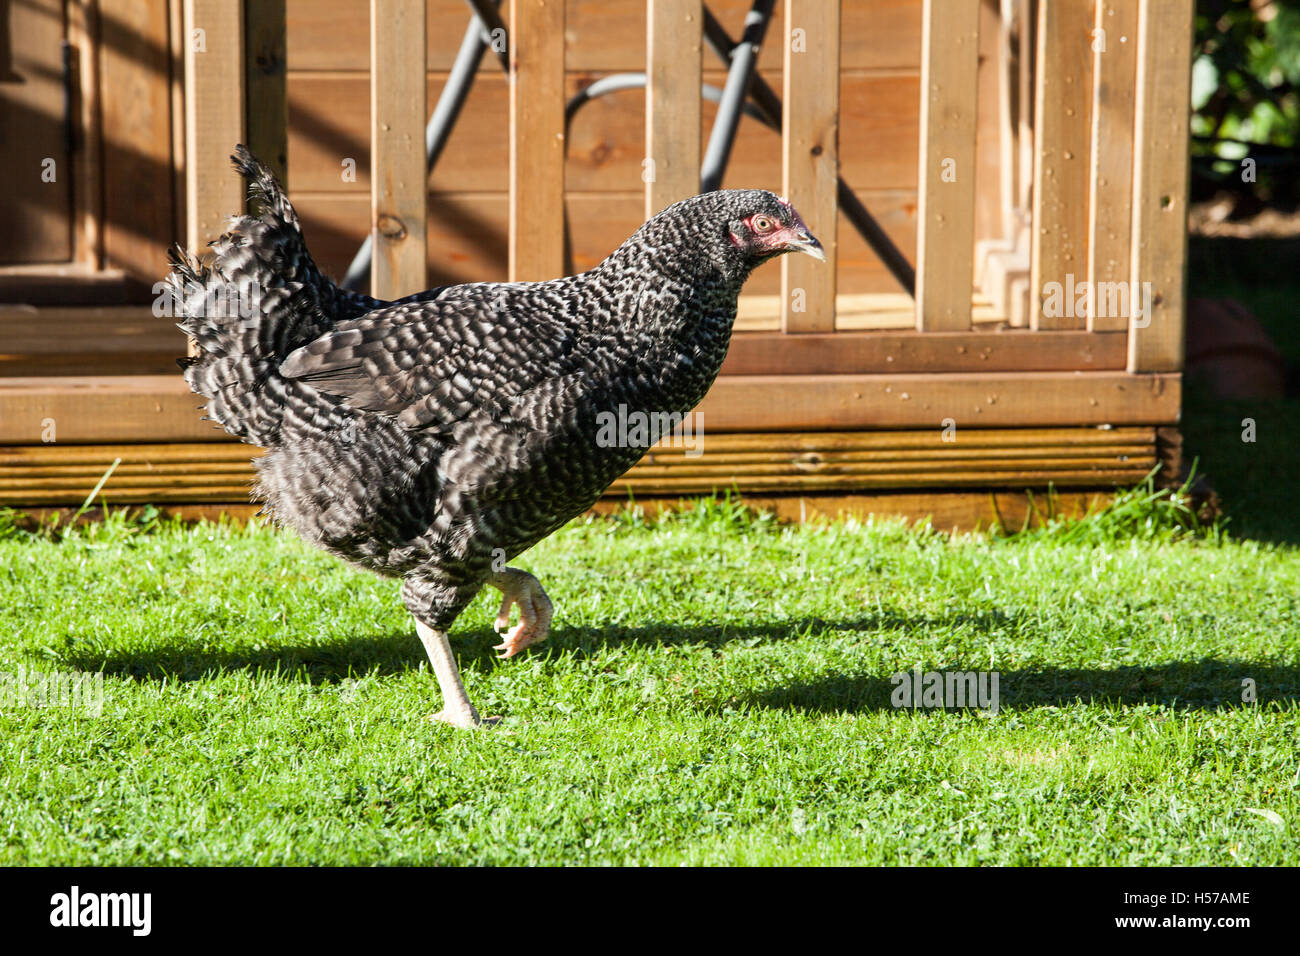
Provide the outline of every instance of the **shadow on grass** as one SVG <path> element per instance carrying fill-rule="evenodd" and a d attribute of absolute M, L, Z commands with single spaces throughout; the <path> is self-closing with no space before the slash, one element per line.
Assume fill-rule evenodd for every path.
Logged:
<path fill-rule="evenodd" d="M 340 637 L 309 644 L 289 643 L 226 650 L 197 647 L 193 642 L 179 642 L 137 650 L 126 649 L 103 652 L 77 648 L 60 655 L 61 666 L 129 679 L 191 681 L 215 674 L 242 671 L 316 683 L 329 683 L 364 675 L 388 676 L 416 669 L 428 660 L 412 628 L 409 632 L 351 638 Z M 588 628 L 556 628 L 539 651 L 564 650 L 581 660 L 611 646 L 627 643 L 667 646 L 695 644 L 718 647 L 737 640 L 772 641 L 792 638 L 814 627 L 822 631 L 861 631 L 908 626 L 935 626 L 937 621 L 887 613 L 840 623 L 811 618 L 802 621 L 756 626 L 664 626 Z M 462 669 L 490 670 L 500 666 L 512 666 L 514 662 L 499 660 L 493 646 L 501 640 L 492 630 L 478 629 L 452 632 L 452 644 Z"/>
<path fill-rule="evenodd" d="M 1001 709 L 1026 709 L 1101 701 L 1117 705 L 1158 704 L 1177 708 L 1207 710 L 1241 706 L 1244 679 L 1253 679 L 1260 704 L 1300 701 L 1300 668 L 1270 663 L 1208 659 L 1116 668 L 1041 668 L 998 672 Z M 244 672 L 318 684 L 336 683 L 349 677 L 395 675 L 418 669 L 427 659 L 413 633 L 401 633 L 232 650 L 207 650 L 183 644 L 107 654 L 71 653 L 61 659 L 64 666 L 128 679 L 190 681 L 221 673 Z M 736 641 L 784 641 L 811 630 L 869 633 L 900 628 L 929 628 L 970 620 L 970 615 L 941 619 L 884 613 L 840 621 L 813 618 L 777 624 L 750 626 L 677 626 L 569 628 L 554 630 L 549 646 L 583 660 L 605 648 L 627 643 L 657 646 L 700 645 L 717 648 Z M 852 713 L 891 709 L 892 674 L 829 674 L 815 680 L 739 692 L 724 698 L 699 700 L 700 708 L 714 712 L 739 706 L 818 713 Z M 452 638 L 462 668 L 487 670 L 514 665 L 497 659 L 492 647 L 499 639 L 489 630 L 478 629 Z M 1015 617 L 996 612 L 979 615 L 984 626 L 1016 628 Z M 946 671 L 965 670 L 959 665 L 948 665 Z"/>
<path fill-rule="evenodd" d="M 1188 710 L 1217 710 L 1242 706 L 1243 678 L 1252 680 L 1259 705 L 1293 703 L 1300 700 L 1300 668 L 1259 662 L 1208 659 L 1177 661 L 1151 666 L 1127 666 L 1115 668 L 1042 668 L 999 672 L 999 701 L 1001 710 L 1026 710 L 1044 707 L 1068 707 L 1095 701 L 1115 706 L 1153 704 Z M 710 710 L 741 706 L 820 713 L 851 713 L 894 710 L 890 699 L 895 687 L 889 676 L 861 675 L 827 675 L 821 678 L 733 696 L 727 700 L 701 701 L 701 706 Z M 964 668 L 951 665 L 944 672 L 960 671 Z"/>

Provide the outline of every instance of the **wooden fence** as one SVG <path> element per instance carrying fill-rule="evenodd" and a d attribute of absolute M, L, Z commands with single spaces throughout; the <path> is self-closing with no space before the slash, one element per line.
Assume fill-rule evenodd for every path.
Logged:
<path fill-rule="evenodd" d="M 1028 242 L 1028 329 L 1010 334 L 994 328 L 1018 318 L 1010 289 L 974 296 L 976 83 L 980 5 L 969 0 L 924 0 L 915 332 L 856 331 L 837 320 L 836 294 L 839 4 L 834 0 L 785 0 L 783 190 L 825 244 L 828 263 L 787 256 L 782 262 L 779 331 L 737 334 L 724 374 L 707 407 L 720 430 L 937 426 L 937 415 L 988 427 L 1175 422 L 1183 337 L 1191 0 L 1014 3 L 1022 46 L 1032 41 L 1035 55 L 1018 57 L 1022 88 L 1032 89 L 1033 119 L 1002 118 L 1009 134 L 1001 164 L 1028 179 L 1033 208 L 1017 220 L 1009 244 Z M 372 293 L 393 298 L 426 286 L 423 47 L 425 3 L 421 0 L 372 0 L 372 234 L 377 250 Z M 564 3 L 557 0 L 511 0 L 509 275 L 516 280 L 550 279 L 564 270 L 558 224 L 564 222 Z M 645 188 L 648 212 L 698 191 L 700 44 L 700 4 L 691 0 L 649 0 L 646 153 L 656 172 Z M 189 57 L 190 115 L 202 112 L 205 122 L 191 124 L 191 245 L 199 245 L 237 202 L 238 185 L 227 172 L 225 145 L 245 135 L 230 81 L 248 66 L 250 86 L 260 80 L 223 0 L 186 0 L 196 20 L 224 15 L 219 48 Z M 1089 283 L 1115 294 L 1110 309 L 1079 312 L 1071 292 Z M 1129 295 L 1101 285 L 1122 282 L 1131 290 L 1150 283 L 1151 315 L 1131 316 Z M 258 153 L 283 154 L 283 126 L 249 138 Z M 1061 308 L 1043 308 L 1053 282 L 1062 289 Z M 975 324 L 972 304 L 987 300 L 996 305 Z M 1000 282 L 1013 283 L 1018 272 L 998 262 Z M 257 30 L 276 29 L 249 16 L 250 45 Z M 1010 392 L 1005 374 L 1028 375 Z M 1026 137 L 1031 162 L 1020 159 Z"/>
<path fill-rule="evenodd" d="M 847 229 L 838 206 L 841 10 L 837 0 L 784 0 L 782 33 L 767 37 L 783 49 L 780 187 L 826 246 L 827 265 L 797 256 L 782 259 L 779 303 L 768 321 L 740 325 L 721 377 L 699 409 L 719 452 L 695 462 L 657 450 L 615 489 L 670 495 L 732 484 L 760 493 L 959 487 L 1104 487 L 1137 479 L 1164 455 L 1179 413 L 1183 334 L 1191 0 L 923 1 L 915 304 L 906 329 L 871 312 L 913 307 L 837 293 L 837 235 Z M 188 245 L 200 248 L 242 202 L 242 186 L 228 169 L 230 145 L 241 140 L 283 169 L 287 152 L 284 3 L 184 0 L 185 31 L 204 30 L 204 47 L 186 47 L 184 103 Z M 427 286 L 425 0 L 370 0 L 372 292 L 389 299 Z M 509 276 L 543 280 L 563 272 L 566 4 L 560 0 L 510 0 L 501 8 L 509 27 Z M 648 0 L 646 12 L 646 214 L 699 190 L 704 43 L 699 0 Z M 60 442 L 153 443 L 160 477 L 179 443 L 213 441 L 178 377 L 138 376 L 0 384 L 7 412 L 72 422 Z M 981 113 L 976 78 L 982 48 L 997 56 L 1001 236 L 976 242 L 976 139 Z M 210 494 L 191 479 L 189 501 L 235 501 L 244 475 L 233 448 L 209 451 Z M 36 448 L 22 466 L 60 465 Z M 29 503 L 58 502 L 58 495 L 27 493 Z M 1079 299 L 1083 286 L 1111 293 Z"/>

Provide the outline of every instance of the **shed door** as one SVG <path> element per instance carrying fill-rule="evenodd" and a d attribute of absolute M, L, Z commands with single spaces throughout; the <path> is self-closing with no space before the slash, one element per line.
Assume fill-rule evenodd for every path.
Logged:
<path fill-rule="evenodd" d="M 72 258 L 72 171 L 70 159 L 63 42 L 65 38 L 62 0 L 0 0 L 0 166 L 5 179 L 0 191 L 0 265 L 65 262 Z"/>

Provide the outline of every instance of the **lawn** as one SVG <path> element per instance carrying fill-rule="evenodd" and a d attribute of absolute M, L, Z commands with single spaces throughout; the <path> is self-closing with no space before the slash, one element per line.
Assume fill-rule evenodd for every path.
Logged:
<path fill-rule="evenodd" d="M 950 537 L 892 522 L 783 526 L 720 501 L 662 519 L 578 520 L 519 561 L 540 576 L 559 608 L 550 643 L 508 662 L 493 659 L 492 597 L 481 595 L 453 632 L 470 694 L 483 712 L 505 716 L 493 731 L 461 732 L 426 720 L 439 705 L 436 686 L 393 583 L 356 571 L 266 527 L 112 520 L 64 533 L 0 532 L 0 670 L 103 671 L 105 704 L 99 717 L 68 707 L 8 709 L 0 718 L 0 863 L 486 864 L 645 863 L 1287 864 L 1300 859 L 1300 553 L 1292 543 L 1237 539 L 1220 531 L 1179 534 L 1176 508 L 1138 501 L 1082 524 L 1038 533 Z M 890 674 L 913 669 L 998 671 L 999 711 L 894 709 Z M 1256 683 L 1257 703 L 1243 703 L 1243 679 Z"/>
<path fill-rule="evenodd" d="M 1185 533 L 1180 509 L 1133 494 L 1106 515 L 1038 532 L 951 537 L 893 522 L 785 526 L 718 501 L 660 520 L 623 517 L 575 522 L 517 562 L 538 574 L 558 606 L 551 641 L 508 662 L 493 658 L 495 595 L 481 596 L 453 631 L 469 693 L 483 712 L 505 716 L 494 730 L 468 734 L 426 720 L 441 700 L 394 583 L 355 571 L 269 528 L 115 519 L 32 535 L 0 521 L 0 671 L 103 672 L 103 713 L 65 707 L 0 708 L 0 863 L 539 863 L 1296 864 L 1300 855 L 1300 475 L 1299 400 L 1225 404 L 1190 389 L 1182 432 L 1226 505 L 1227 525 Z M 1293 363 L 1300 359 L 1300 287 L 1284 259 L 1193 243 L 1193 294 L 1238 296 L 1259 314 Z M 999 711 L 895 709 L 891 674 L 910 671 L 997 671 Z M 1241 441 L 1244 417 L 1257 420 L 1257 442 Z"/>

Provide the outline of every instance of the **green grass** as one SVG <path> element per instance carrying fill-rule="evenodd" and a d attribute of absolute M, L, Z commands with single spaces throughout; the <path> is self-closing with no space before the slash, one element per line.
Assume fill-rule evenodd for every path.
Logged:
<path fill-rule="evenodd" d="M 0 670 L 103 671 L 106 703 L 98 718 L 59 708 L 0 711 L 0 863 L 960 863 L 1293 865 L 1300 857 L 1300 456 L 1300 401 L 1220 403 L 1191 390 L 1181 430 L 1229 513 L 1225 526 L 1193 532 L 1183 503 L 1137 490 L 1088 521 L 1006 536 L 951 538 L 892 522 L 786 527 L 719 502 L 655 523 L 632 516 L 572 524 L 519 561 L 540 576 L 559 609 L 550 643 L 504 663 L 491 653 L 494 594 L 481 597 L 452 634 L 473 700 L 505 721 L 491 732 L 462 733 L 426 720 L 441 701 L 393 582 L 376 580 L 269 529 L 121 519 L 29 535 L 0 514 Z M 1295 257 L 1260 253 L 1259 246 L 1193 242 L 1193 295 L 1234 295 L 1256 311 L 1291 362 L 1300 359 L 1300 285 L 1283 271 Z M 894 710 L 890 674 L 912 670 L 998 670 L 1000 713 Z M 1244 417 L 1256 419 L 1257 442 L 1241 442 Z M 1257 682 L 1258 703 L 1241 701 L 1244 678 Z"/>
<path fill-rule="evenodd" d="M 157 863 L 801 863 L 1288 864 L 1300 857 L 1300 552 L 1288 545 L 1183 531 L 1178 505 L 1137 495 L 1084 525 L 1008 536 L 948 537 L 892 522 L 786 527 L 722 501 L 655 522 L 631 516 L 573 523 L 518 562 L 538 573 L 559 608 L 550 643 L 506 663 L 492 657 L 491 597 L 479 597 L 453 633 L 470 694 L 483 712 L 505 715 L 496 730 L 467 734 L 426 720 L 441 702 L 394 583 L 370 577 L 265 528 L 114 520 L 64 532 L 0 531 L 0 668 L 105 672 L 104 711 L 98 718 L 60 708 L 10 710 L 0 715 L 0 863 L 152 864 Z M 999 671 L 1001 712 L 895 710 L 889 675 L 913 668 Z M 1257 681 L 1259 703 L 1241 702 L 1242 679 Z"/>

